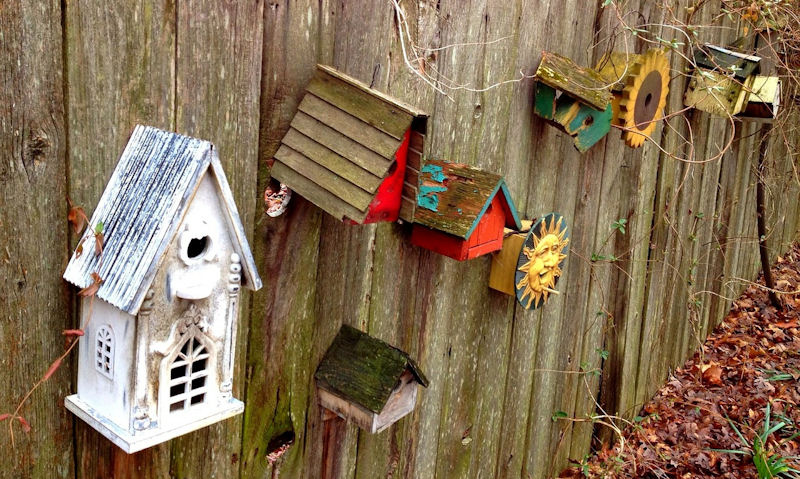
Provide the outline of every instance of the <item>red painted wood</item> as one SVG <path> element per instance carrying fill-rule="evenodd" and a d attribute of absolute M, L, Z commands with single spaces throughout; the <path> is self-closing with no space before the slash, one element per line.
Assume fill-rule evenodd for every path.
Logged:
<path fill-rule="evenodd" d="M 502 242 L 506 216 L 501 195 L 497 194 L 494 198 L 468 240 L 464 240 L 455 236 L 418 225 L 414 225 L 411 238 L 412 244 L 419 246 L 460 261 L 471 259 L 502 249 Z"/>
<path fill-rule="evenodd" d="M 374 199 L 370 204 L 364 224 L 384 221 L 389 222 L 397 221 L 402 200 L 402 190 L 406 167 L 410 133 L 410 128 L 405 134 L 402 142 L 395 155 L 395 163 L 390 171 L 391 173 L 386 177 L 378 188 Z"/>
<path fill-rule="evenodd" d="M 458 237 L 415 224 L 412 230 L 411 242 L 415 245 L 455 259 L 461 261 L 466 260 L 468 249 L 467 242 Z"/>

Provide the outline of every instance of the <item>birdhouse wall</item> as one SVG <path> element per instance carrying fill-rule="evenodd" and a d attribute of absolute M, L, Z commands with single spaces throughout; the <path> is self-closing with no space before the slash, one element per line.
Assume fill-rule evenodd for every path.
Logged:
<path fill-rule="evenodd" d="M 374 198 L 369 207 L 366 219 L 364 220 L 364 224 L 385 221 L 396 221 L 398 217 L 400 210 L 402 198 L 401 197 L 406 169 L 409 144 L 409 137 L 411 130 L 405 132 L 402 143 L 395 154 L 395 163 L 391 168 L 387 177 L 384 178 L 377 190 Z"/>
<path fill-rule="evenodd" d="M 506 218 L 502 198 L 498 193 L 493 199 L 469 238 L 465 240 L 456 236 L 418 225 L 414 225 L 411 238 L 413 244 L 452 258 L 461 261 L 475 258 L 502 249 L 503 233 Z"/>
<path fill-rule="evenodd" d="M 81 302 L 81 324 L 86 324 L 79 344 L 77 394 L 80 399 L 123 429 L 127 429 L 131 419 L 133 382 L 136 326 L 134 317 L 98 298 L 83 298 Z"/>
<path fill-rule="evenodd" d="M 236 326 L 238 319 L 238 281 L 230 280 L 241 273 L 231 273 L 233 244 L 225 218 L 226 213 L 220 202 L 213 174 L 209 171 L 199 185 L 175 237 L 165 253 L 152 285 L 152 308 L 149 314 L 149 329 L 138 338 L 146 343 L 146 375 L 147 379 L 146 402 L 151 419 L 158 418 L 161 424 L 170 424 L 169 401 L 169 390 L 164 387 L 161 380 L 170 357 L 192 335 L 198 337 L 206 346 L 209 356 L 207 365 L 206 394 L 203 407 L 191 408 L 196 411 L 213 409 L 221 398 L 222 384 L 232 373 Z M 205 251 L 191 259 L 192 238 L 208 237 Z M 195 308 L 196 318 L 189 314 L 191 305 Z M 192 415 L 184 415 L 179 420 L 190 421 Z M 139 317 L 140 323 L 144 314 L 141 310 Z M 230 288 L 236 289 L 236 294 L 231 293 Z"/>

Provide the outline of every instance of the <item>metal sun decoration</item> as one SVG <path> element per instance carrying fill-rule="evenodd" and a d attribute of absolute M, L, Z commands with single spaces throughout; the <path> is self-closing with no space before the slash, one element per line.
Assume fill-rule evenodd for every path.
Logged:
<path fill-rule="evenodd" d="M 554 288 L 562 272 L 561 266 L 567 255 L 569 239 L 567 227 L 562 216 L 556 213 L 550 213 L 535 223 L 530 230 L 526 238 L 522 251 L 519 256 L 515 278 L 516 297 L 521 305 L 527 309 L 540 307 L 547 301 L 550 294 L 560 294 Z"/>

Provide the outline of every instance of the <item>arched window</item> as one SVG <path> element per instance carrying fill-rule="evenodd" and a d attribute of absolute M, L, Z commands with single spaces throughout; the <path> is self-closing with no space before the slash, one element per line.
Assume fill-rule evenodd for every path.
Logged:
<path fill-rule="evenodd" d="M 194 335 L 185 340 L 178 354 L 169 367 L 169 411 L 173 412 L 188 409 L 194 405 L 201 404 L 205 401 L 207 390 L 207 378 L 209 374 L 209 353 L 206 348 Z"/>
<path fill-rule="evenodd" d="M 96 343 L 95 366 L 97 371 L 110 379 L 113 379 L 113 374 L 114 340 L 113 331 L 109 325 L 103 325 L 97 330 L 96 339 Z"/>

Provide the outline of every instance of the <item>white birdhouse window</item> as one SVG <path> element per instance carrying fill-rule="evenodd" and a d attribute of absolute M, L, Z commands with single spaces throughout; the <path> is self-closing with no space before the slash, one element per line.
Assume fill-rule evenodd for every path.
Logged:
<path fill-rule="evenodd" d="M 113 379 L 113 366 L 114 344 L 114 339 L 113 332 L 109 325 L 103 325 L 98 330 L 96 336 L 96 343 L 95 366 L 97 371 L 110 379 Z"/>
<path fill-rule="evenodd" d="M 207 349 L 196 337 L 192 336 L 186 339 L 181 348 L 179 353 L 175 358 L 169 368 L 169 411 L 173 412 L 186 410 L 195 405 L 204 403 L 206 397 L 210 355 Z"/>

